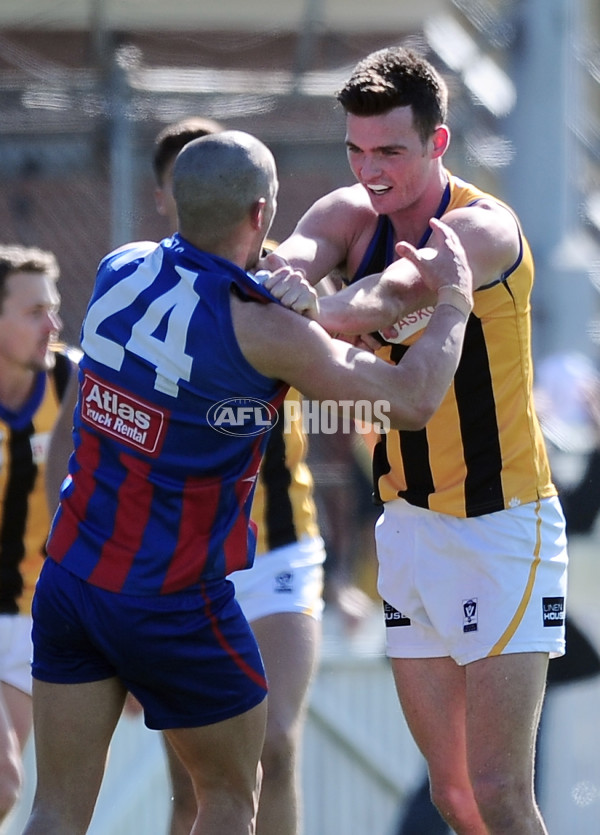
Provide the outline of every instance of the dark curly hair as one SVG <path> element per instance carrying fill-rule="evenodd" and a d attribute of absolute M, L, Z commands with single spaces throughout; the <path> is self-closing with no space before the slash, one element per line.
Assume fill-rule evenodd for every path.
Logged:
<path fill-rule="evenodd" d="M 414 51 L 400 47 L 389 47 L 372 53 L 358 63 L 344 86 L 336 93 L 336 97 L 346 112 L 358 116 L 373 116 L 383 114 L 394 108 L 408 106 L 412 108 L 415 128 L 424 142 L 430 137 L 438 126 L 447 120 L 447 86 L 440 74 L 428 61 Z"/>

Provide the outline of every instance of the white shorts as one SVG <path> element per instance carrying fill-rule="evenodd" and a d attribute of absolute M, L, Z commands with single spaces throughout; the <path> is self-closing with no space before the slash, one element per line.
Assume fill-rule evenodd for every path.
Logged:
<path fill-rule="evenodd" d="M 251 569 L 233 572 L 228 578 L 235 584 L 236 596 L 247 619 L 250 623 L 262 617 L 276 613 L 299 612 L 320 620 L 323 612 L 323 565 L 325 558 L 325 550 L 321 536 L 302 540 L 257 556 Z"/>
<path fill-rule="evenodd" d="M 30 615 L 8 615 L 2 614 L 0 618 L 0 680 L 30 695 L 32 690 L 31 664 L 33 651 L 31 635 L 32 619 Z"/>
<path fill-rule="evenodd" d="M 568 561 L 564 518 L 558 498 L 551 498 L 495 513 L 463 519 L 415 507 L 400 499 L 387 503 L 375 529 L 379 565 L 378 590 L 385 602 L 386 648 L 388 657 L 422 658 L 451 656 L 460 666 L 485 657 L 506 653 L 547 652 L 554 657 L 565 652 L 564 624 Z"/>

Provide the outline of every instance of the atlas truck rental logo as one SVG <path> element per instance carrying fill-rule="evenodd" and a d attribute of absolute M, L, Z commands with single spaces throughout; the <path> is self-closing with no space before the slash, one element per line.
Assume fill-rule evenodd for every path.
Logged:
<path fill-rule="evenodd" d="M 277 424 L 279 417 L 277 410 L 269 402 L 256 398 L 230 398 L 220 401 L 212 406 L 208 411 L 207 416 L 208 423 L 217 431 L 223 434 L 237 436 L 253 436 L 266 433 Z"/>
<path fill-rule="evenodd" d="M 86 371 L 82 387 L 81 408 L 81 418 L 86 424 L 103 433 L 116 438 L 126 445 L 153 457 L 159 454 L 168 424 L 169 413 L 156 407 L 139 397 L 135 397 L 111 383 L 93 375 Z"/>

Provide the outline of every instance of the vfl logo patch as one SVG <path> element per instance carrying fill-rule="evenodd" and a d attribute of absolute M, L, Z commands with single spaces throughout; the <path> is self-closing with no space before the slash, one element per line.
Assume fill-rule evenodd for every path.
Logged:
<path fill-rule="evenodd" d="M 167 430 L 169 415 L 168 410 L 161 410 L 141 398 L 132 396 L 124 390 L 93 375 L 86 371 L 81 392 L 81 417 L 84 422 L 102 433 L 116 438 L 125 444 L 154 458 L 159 454 Z"/>
<path fill-rule="evenodd" d="M 385 624 L 386 628 L 391 627 L 410 626 L 411 622 L 409 618 L 404 615 L 388 603 L 384 601 L 383 603 Z"/>
<path fill-rule="evenodd" d="M 293 581 L 294 577 L 293 572 L 288 571 L 284 571 L 275 576 L 275 593 L 291 593 L 293 590 Z"/>
<path fill-rule="evenodd" d="M 473 598 L 463 601 L 463 632 L 466 633 L 473 632 L 478 630 L 478 602 L 477 598 Z"/>
<path fill-rule="evenodd" d="M 564 597 L 543 597 L 542 602 L 543 627 L 559 627 L 564 625 Z"/>

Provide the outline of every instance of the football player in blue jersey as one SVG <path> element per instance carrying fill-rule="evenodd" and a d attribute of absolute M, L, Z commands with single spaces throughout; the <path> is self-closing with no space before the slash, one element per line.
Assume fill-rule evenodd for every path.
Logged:
<path fill-rule="evenodd" d="M 235 587 L 237 599 L 257 639 L 265 668 L 269 691 L 266 732 L 261 761 L 263 775 L 256 828 L 258 835 L 297 835 L 301 830 L 301 804 L 299 754 L 311 680 L 318 661 L 323 603 L 323 569 L 325 550 L 318 525 L 312 475 L 306 463 L 307 444 L 301 419 L 287 422 L 281 418 L 270 433 L 254 495 L 251 519 L 257 524 L 256 558 L 251 571 L 234 572 L 230 577 Z M 225 126 L 203 117 L 190 116 L 164 127 L 154 142 L 153 166 L 156 179 L 155 200 L 158 213 L 166 218 L 166 231 L 173 233 L 177 227 L 177 212 L 172 190 L 172 172 L 177 153 L 193 139 L 225 130 Z M 172 791 L 171 835 L 187 835 L 196 816 L 197 806 L 189 775 L 168 744 L 166 748 Z M 299 406 L 299 394 L 293 390 L 288 393 L 284 407 Z"/>

